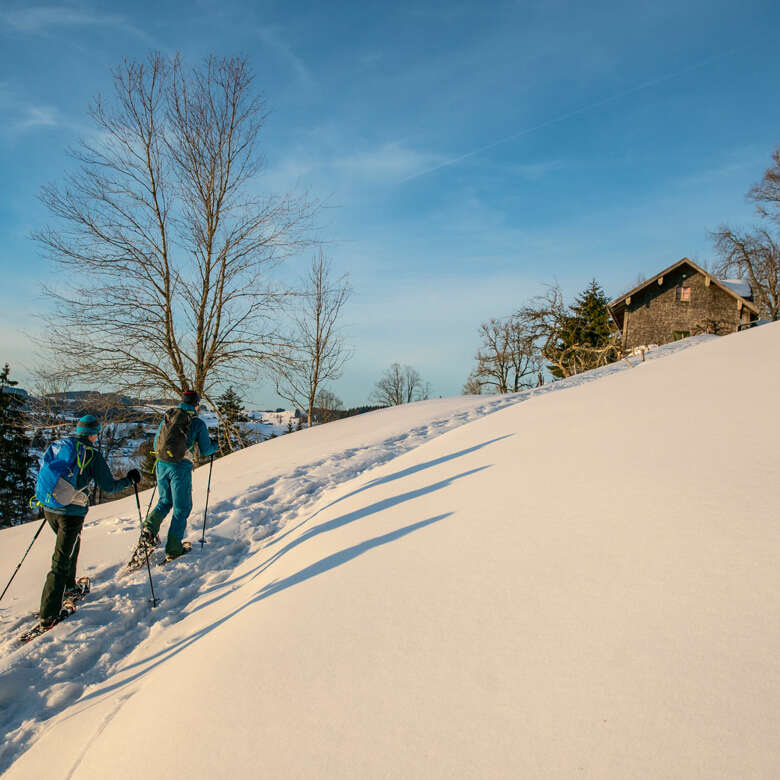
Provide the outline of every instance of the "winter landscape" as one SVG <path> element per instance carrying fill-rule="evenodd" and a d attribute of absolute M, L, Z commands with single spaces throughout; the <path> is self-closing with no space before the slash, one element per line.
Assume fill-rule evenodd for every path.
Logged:
<path fill-rule="evenodd" d="M 207 544 L 182 562 L 152 569 L 160 605 L 151 608 L 146 571 L 122 575 L 123 562 L 137 535 L 137 510 L 132 498 L 92 509 L 85 526 L 83 564 L 95 587 L 76 615 L 36 642 L 19 648 L 12 638 L 30 619 L 50 550 L 35 547 L 2 610 L 0 693 L 5 777 L 268 777 L 774 777 L 779 763 L 778 568 L 776 387 L 780 379 L 780 326 L 774 324 L 724 338 L 704 336 L 655 351 L 654 359 L 630 367 L 624 362 L 520 395 L 435 400 L 374 412 L 370 427 L 355 418 L 300 432 L 225 457 L 215 464 Z M 29 525 L 2 531 L 1 566 L 9 571 L 31 534 Z M 202 515 L 206 468 L 195 472 L 193 522 Z"/>
<path fill-rule="evenodd" d="M 101 0 L 0 1 L 0 775 L 5 780 L 215 778 L 722 780 L 780 778 L 780 550 L 777 389 L 780 384 L 780 54 L 780 4 L 766 0 L 629 3 L 520 0 L 394 3 Z"/>

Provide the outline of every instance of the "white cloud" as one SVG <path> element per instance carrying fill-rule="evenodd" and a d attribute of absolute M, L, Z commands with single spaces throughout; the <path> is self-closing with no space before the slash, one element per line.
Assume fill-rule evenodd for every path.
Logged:
<path fill-rule="evenodd" d="M 13 125 L 15 130 L 22 131 L 38 127 L 48 127 L 57 126 L 58 122 L 56 118 L 56 110 L 50 107 L 42 106 L 29 106 L 24 109 L 23 114 Z"/>
<path fill-rule="evenodd" d="M 0 14 L 0 18 L 8 25 L 15 29 L 26 32 L 39 32 L 49 27 L 60 26 L 109 25 L 121 23 L 122 18 L 116 15 L 90 14 L 76 9 L 52 6 L 41 6 L 39 7 L 21 8 Z"/>
<path fill-rule="evenodd" d="M 396 184 L 407 178 L 413 172 L 429 166 L 442 159 L 436 156 L 407 147 L 398 142 L 389 142 L 377 147 L 346 150 L 342 136 L 338 148 L 321 134 L 314 133 L 311 137 L 311 144 L 298 145 L 276 164 L 264 170 L 260 178 L 262 186 L 278 192 L 287 191 L 301 187 L 310 189 L 321 194 L 332 195 L 338 198 L 348 198 L 355 195 L 356 190 L 367 187 Z"/>
<path fill-rule="evenodd" d="M 330 166 L 336 171 L 350 177 L 357 177 L 366 181 L 400 181 L 422 168 L 428 167 L 440 160 L 438 156 L 403 147 L 399 142 L 391 142 L 374 149 L 353 152 L 336 157 L 331 161 Z"/>
<path fill-rule="evenodd" d="M 4 115 L 3 132 L 12 134 L 24 132 L 28 130 L 44 127 L 54 127 L 60 124 L 57 110 L 51 106 L 33 104 L 16 96 L 7 83 L 0 82 L 0 110 Z"/>
<path fill-rule="evenodd" d="M 117 28 L 130 33 L 149 42 L 151 38 L 121 15 L 90 12 L 78 9 L 58 6 L 37 6 L 0 12 L 0 23 L 20 32 L 34 34 L 43 34 L 50 28 L 63 27 L 81 27 L 96 26 Z"/>

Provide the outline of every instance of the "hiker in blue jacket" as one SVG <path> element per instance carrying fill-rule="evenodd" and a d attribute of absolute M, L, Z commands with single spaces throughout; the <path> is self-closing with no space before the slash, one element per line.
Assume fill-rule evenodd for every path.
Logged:
<path fill-rule="evenodd" d="M 101 429 L 100 423 L 94 415 L 87 414 L 78 421 L 75 437 L 70 440 L 61 440 L 50 445 L 50 450 L 63 444 L 73 448 L 68 451 L 75 452 L 75 463 L 71 464 L 72 481 L 67 496 L 61 504 L 50 491 L 37 496 L 48 523 L 57 536 L 50 570 L 46 578 L 41 599 L 40 622 L 47 627 L 57 621 L 63 606 L 63 599 L 76 594 L 78 590 L 76 580 L 76 568 L 79 553 L 82 527 L 88 510 L 90 485 L 94 481 L 104 493 L 115 493 L 141 481 L 141 475 L 137 469 L 131 469 L 124 478 L 114 479 L 100 451 L 93 446 Z M 62 498 L 55 488 L 56 497 Z"/>
<path fill-rule="evenodd" d="M 201 456 L 208 457 L 214 454 L 219 447 L 210 439 L 206 425 L 198 416 L 200 399 L 196 391 L 188 390 L 182 394 L 181 402 L 177 408 L 168 410 L 160 424 L 154 442 L 154 449 L 158 459 L 155 467 L 159 497 L 158 503 L 145 520 L 140 542 L 150 547 L 155 546 L 158 542 L 157 534 L 166 515 L 173 509 L 165 550 L 167 559 L 178 557 L 189 550 L 189 544 L 183 542 L 187 519 L 192 509 L 192 479 L 193 461 L 186 455 L 197 443 Z"/>

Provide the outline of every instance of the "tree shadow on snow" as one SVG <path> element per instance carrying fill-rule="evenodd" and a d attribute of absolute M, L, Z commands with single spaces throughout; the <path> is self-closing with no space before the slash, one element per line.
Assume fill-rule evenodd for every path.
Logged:
<path fill-rule="evenodd" d="M 492 444 L 515 435 L 511 433 L 503 435 L 473 446 L 402 470 L 370 481 L 353 491 L 336 499 L 318 510 L 312 515 L 285 532 L 268 541 L 266 549 L 278 544 L 307 522 L 311 520 L 319 514 L 339 503 L 371 488 L 403 478 L 428 468 L 434 467 L 477 451 Z"/>
<path fill-rule="evenodd" d="M 199 596 L 206 596 L 211 592 L 254 579 L 265 571 L 291 550 L 321 534 L 334 530 L 400 504 L 445 488 L 455 481 L 482 471 L 490 466 L 481 466 L 424 487 L 381 500 L 355 511 L 344 514 L 329 521 L 316 525 L 288 543 L 256 567 L 245 573 L 220 583 L 211 588 L 200 592 Z M 209 606 L 223 596 L 219 596 L 198 606 L 193 612 Z M 303 526 L 323 510 L 319 511 L 300 523 L 286 535 Z"/>
<path fill-rule="evenodd" d="M 325 557 L 292 575 L 265 585 L 243 604 L 209 625 L 202 628 L 172 645 L 125 668 L 144 667 L 128 677 L 87 694 L 77 704 L 81 704 L 127 686 L 161 664 L 169 660 L 212 631 L 253 605 L 326 572 L 330 571 L 350 561 L 371 550 L 402 538 L 413 532 L 438 522 L 454 513 L 447 512 L 373 538 Z"/>
<path fill-rule="evenodd" d="M 291 575 L 264 585 L 243 604 L 226 615 L 159 651 L 121 669 L 120 676 L 130 672 L 129 676 L 110 684 L 92 682 L 93 690 L 74 703 L 77 712 L 97 704 L 104 695 L 128 686 L 250 606 L 348 562 L 376 547 L 392 542 L 449 516 L 453 513 L 447 512 L 370 539 L 341 551 L 327 556 Z M 210 592 L 222 591 L 184 616 L 188 616 L 234 593 L 238 583 L 245 585 L 262 574 L 288 552 L 319 535 L 342 527 L 408 501 L 440 490 L 463 478 L 490 468 L 492 463 L 460 473 L 426 486 L 381 500 L 310 528 L 248 572 L 217 584 L 209 590 L 200 591 L 200 596 L 207 596 Z M 453 459 L 491 443 L 486 443 L 374 481 L 374 485 L 398 479 L 427 467 Z M 297 528 L 314 518 L 313 514 Z"/>

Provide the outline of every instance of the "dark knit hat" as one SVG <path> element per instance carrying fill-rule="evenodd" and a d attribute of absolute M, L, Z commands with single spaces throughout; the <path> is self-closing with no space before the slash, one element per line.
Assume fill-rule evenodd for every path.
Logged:
<path fill-rule="evenodd" d="M 79 419 L 76 430 L 77 435 L 81 436 L 98 435 L 101 429 L 101 425 L 98 419 L 93 414 L 88 414 Z"/>
<path fill-rule="evenodd" d="M 192 390 L 188 390 L 183 392 L 181 398 L 182 403 L 188 404 L 194 407 L 198 406 L 200 402 L 200 398 L 196 391 Z"/>

